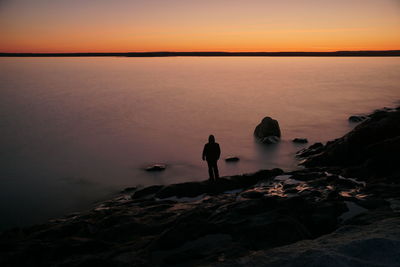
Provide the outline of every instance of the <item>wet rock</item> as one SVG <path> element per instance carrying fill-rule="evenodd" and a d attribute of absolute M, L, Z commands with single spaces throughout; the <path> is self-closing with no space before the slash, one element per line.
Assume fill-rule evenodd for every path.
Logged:
<path fill-rule="evenodd" d="M 348 210 L 344 202 L 340 201 L 329 201 L 325 202 L 316 203 L 316 205 L 314 208 L 310 217 L 310 222 L 309 230 L 310 228 L 315 236 L 319 236 L 331 232 L 337 228 L 338 222 L 338 218 L 340 215 Z"/>
<path fill-rule="evenodd" d="M 245 188 L 255 184 L 260 181 L 263 180 L 268 180 L 279 175 L 283 174 L 284 173 L 283 169 L 275 168 L 271 170 L 261 170 L 255 173 L 251 174 L 238 175 L 230 177 L 230 181 L 232 181 L 237 187 L 235 188 Z"/>
<path fill-rule="evenodd" d="M 142 198 L 146 196 L 153 195 L 159 191 L 165 186 L 161 185 L 155 185 L 153 186 L 145 187 L 145 188 L 138 190 L 132 195 L 132 199 L 137 199 Z"/>
<path fill-rule="evenodd" d="M 361 200 L 357 201 L 357 204 L 367 209 L 371 210 L 389 206 L 390 204 L 389 202 L 385 200 L 380 198 L 376 198 L 372 197 L 364 200 Z"/>
<path fill-rule="evenodd" d="M 153 262 L 157 265 L 168 264 L 174 265 L 183 263 L 188 266 L 192 266 L 197 259 L 218 258 L 222 254 L 227 251 L 226 247 L 230 250 L 235 250 L 235 246 L 231 236 L 227 234 L 210 234 L 185 243 L 181 246 L 177 248 L 169 250 L 159 250 L 152 253 L 152 258 L 157 259 Z"/>
<path fill-rule="evenodd" d="M 335 189 L 335 190 L 330 191 L 328 194 L 326 199 L 329 201 L 335 201 L 341 199 L 341 195 L 340 195 L 338 190 Z"/>
<path fill-rule="evenodd" d="M 247 247 L 252 250 L 256 250 L 289 244 L 300 240 L 310 238 L 310 235 L 306 228 L 297 220 L 293 220 L 293 218 L 282 215 L 267 213 L 264 212 L 254 215 L 241 227 L 241 231 L 236 234 L 236 237 Z"/>
<path fill-rule="evenodd" d="M 282 209 L 277 198 L 269 197 L 258 199 L 248 199 L 230 204 L 210 218 L 211 222 L 215 223 L 218 228 L 231 235 L 235 241 L 237 240 L 248 249 L 258 249 L 277 246 L 297 241 L 305 238 L 309 238 L 310 234 L 298 218 L 296 209 Z M 289 215 L 286 213 L 294 213 Z"/>
<path fill-rule="evenodd" d="M 185 183 L 175 184 L 169 185 L 165 187 L 156 194 L 157 199 L 158 198 L 166 198 L 174 196 L 179 197 L 177 198 L 184 197 L 195 197 L 204 193 L 208 192 L 209 184 L 208 182 L 187 182 Z"/>
<path fill-rule="evenodd" d="M 333 175 L 326 177 L 326 181 L 331 184 L 336 186 L 340 186 L 342 188 L 354 188 L 358 187 L 358 183 L 357 182 L 350 179 L 346 179 L 346 178 L 334 175 Z"/>
<path fill-rule="evenodd" d="M 400 183 L 399 179 L 397 179 L 397 183 L 389 183 L 391 184 L 381 182 L 371 183 L 367 184 L 365 191 L 369 194 L 373 195 L 377 195 L 383 198 L 387 199 L 391 198 L 395 198 L 399 196 L 400 188 Z"/>
<path fill-rule="evenodd" d="M 240 194 L 240 196 L 245 198 L 254 199 L 262 198 L 264 195 L 264 193 L 262 192 L 251 190 L 249 191 L 247 191 Z"/>
<path fill-rule="evenodd" d="M 398 253 L 400 249 L 400 235 L 398 229 L 400 222 L 400 217 L 395 218 L 384 219 L 371 223 L 360 225 L 345 225 L 332 233 L 313 240 L 305 240 L 287 246 L 283 246 L 267 250 L 260 250 L 248 255 L 228 260 L 223 263 L 219 263 L 218 266 L 269 266 L 273 267 L 288 266 L 361 266 L 367 264 L 371 266 L 397 266 L 399 261 Z"/>
<path fill-rule="evenodd" d="M 321 172 L 309 171 L 311 170 L 304 171 L 300 170 L 302 171 L 296 171 L 288 173 L 291 174 L 293 179 L 299 180 L 302 181 L 307 181 L 312 180 L 326 176 Z"/>
<path fill-rule="evenodd" d="M 160 235 L 154 243 L 153 246 L 155 249 L 159 249 L 164 250 L 178 247 L 189 241 L 191 241 L 205 235 L 217 232 L 216 226 L 211 222 L 208 219 L 214 211 L 202 207 L 198 207 L 187 211 L 176 219 L 173 224 Z"/>
<path fill-rule="evenodd" d="M 306 148 L 301 150 L 297 152 L 297 156 L 303 158 L 318 154 L 322 152 L 324 148 L 324 145 L 321 143 L 316 143 Z"/>
<path fill-rule="evenodd" d="M 156 193 L 155 197 L 160 198 L 179 197 L 177 198 L 188 197 L 195 197 L 204 194 L 218 194 L 231 190 L 245 188 L 249 186 L 253 185 L 259 181 L 265 179 L 269 179 L 283 173 L 283 170 L 276 168 L 271 170 L 262 170 L 252 174 L 240 175 L 230 177 L 220 178 L 215 181 L 191 182 L 182 183 L 178 184 L 174 184 L 166 186 L 161 190 Z"/>
<path fill-rule="evenodd" d="M 129 187 L 124 189 L 120 192 L 123 193 L 131 193 L 137 190 L 137 187 Z"/>
<path fill-rule="evenodd" d="M 315 190 L 307 189 L 305 190 L 304 190 L 300 192 L 299 191 L 299 195 L 308 199 L 310 199 L 321 198 L 322 196 L 322 192 Z"/>
<path fill-rule="evenodd" d="M 400 150 L 400 135 L 395 137 L 386 139 L 376 143 L 372 144 L 365 148 L 366 158 L 364 162 L 361 167 L 366 169 L 369 173 L 369 175 L 380 176 L 389 176 L 392 174 L 399 176 L 400 172 L 398 169 L 400 162 L 399 152 Z"/>
<path fill-rule="evenodd" d="M 240 160 L 240 158 L 236 156 L 228 156 L 230 157 L 226 157 L 225 160 L 227 162 L 236 162 Z"/>
<path fill-rule="evenodd" d="M 327 186 L 329 182 L 326 177 L 320 177 L 322 178 L 315 177 L 314 179 L 308 182 L 309 185 L 315 188 L 325 187 Z"/>
<path fill-rule="evenodd" d="M 259 125 L 257 125 L 254 131 L 254 135 L 257 139 L 261 141 L 268 137 L 274 136 L 275 137 L 281 137 L 281 133 L 278 121 L 273 119 L 270 117 L 265 117 L 261 122 Z"/>
<path fill-rule="evenodd" d="M 348 119 L 349 122 L 358 123 L 363 121 L 367 119 L 369 117 L 362 115 L 352 115 L 354 116 L 350 116 Z"/>
<path fill-rule="evenodd" d="M 285 189 L 285 193 L 293 194 L 298 193 L 298 190 L 295 188 L 290 188 L 286 190 Z"/>
<path fill-rule="evenodd" d="M 308 142 L 307 138 L 296 138 L 291 141 L 294 143 L 298 143 L 303 144 L 308 143 Z"/>
<path fill-rule="evenodd" d="M 166 169 L 166 165 L 164 164 L 154 164 L 152 165 L 147 167 L 146 170 L 146 171 L 150 172 L 154 172 L 163 171 Z"/>

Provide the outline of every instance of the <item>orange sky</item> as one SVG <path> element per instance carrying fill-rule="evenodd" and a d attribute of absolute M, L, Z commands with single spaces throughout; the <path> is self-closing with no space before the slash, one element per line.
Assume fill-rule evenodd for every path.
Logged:
<path fill-rule="evenodd" d="M 400 50 L 400 0 L 225 0 L 95 0 L 0 0 L 0 52 L 118 52 L 141 51 L 325 51 L 348 50 Z"/>

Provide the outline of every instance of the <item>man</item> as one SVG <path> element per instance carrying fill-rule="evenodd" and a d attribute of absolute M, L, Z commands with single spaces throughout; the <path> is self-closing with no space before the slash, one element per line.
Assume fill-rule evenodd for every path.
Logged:
<path fill-rule="evenodd" d="M 209 135 L 209 141 L 204 147 L 202 157 L 203 161 L 206 160 L 208 165 L 209 178 L 211 181 L 215 180 L 219 178 L 219 175 L 217 163 L 220 157 L 220 148 L 219 144 L 215 142 L 215 139 L 213 135 Z"/>

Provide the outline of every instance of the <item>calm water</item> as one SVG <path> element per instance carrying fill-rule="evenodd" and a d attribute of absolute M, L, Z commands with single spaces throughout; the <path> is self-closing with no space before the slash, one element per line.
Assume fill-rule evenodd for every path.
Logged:
<path fill-rule="evenodd" d="M 400 58 L 271 58 L 267 57 L 245 58 L 186 58 L 0 58 L 0 200 L 1 228 L 29 224 L 89 207 L 95 201 L 103 199 L 125 187 L 138 185 L 165 184 L 206 179 L 207 175 L 206 165 L 201 160 L 201 152 L 209 134 L 214 134 L 222 149 L 222 156 L 237 155 L 242 159 L 236 164 L 219 163 L 221 175 L 228 175 L 275 167 L 294 169 L 297 163 L 293 154 L 304 146 L 292 144 L 290 140 L 296 137 L 307 137 L 310 142 L 325 141 L 341 136 L 353 127 L 346 121 L 349 115 L 369 112 L 376 108 L 396 105 L 400 97 Z M 252 134 L 255 127 L 264 116 L 271 116 L 280 122 L 283 138 L 279 145 L 264 147 L 254 142 Z M 156 162 L 167 163 L 169 168 L 164 173 L 146 173 L 143 169 L 147 164 Z"/>

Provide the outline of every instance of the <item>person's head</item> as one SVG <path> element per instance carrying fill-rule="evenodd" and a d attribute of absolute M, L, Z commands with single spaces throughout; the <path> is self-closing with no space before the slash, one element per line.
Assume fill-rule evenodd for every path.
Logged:
<path fill-rule="evenodd" d="M 208 141 L 209 139 L 209 143 L 215 143 L 215 137 L 212 135 L 210 135 Z"/>

